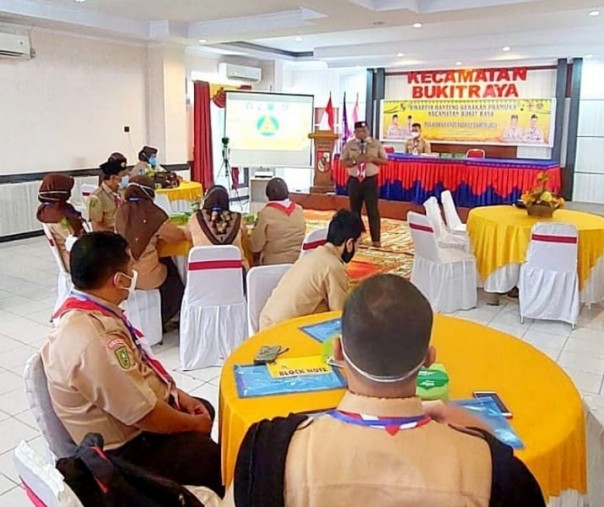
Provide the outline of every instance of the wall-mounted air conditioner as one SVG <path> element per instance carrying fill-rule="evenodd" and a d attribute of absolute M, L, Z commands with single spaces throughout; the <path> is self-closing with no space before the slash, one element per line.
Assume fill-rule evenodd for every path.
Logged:
<path fill-rule="evenodd" d="M 0 33 L 0 58 L 19 58 L 24 59 L 31 58 L 31 46 L 29 36 L 23 35 L 4 33 Z"/>
<path fill-rule="evenodd" d="M 262 70 L 261 68 L 238 65 L 226 63 L 219 63 L 219 73 L 227 78 L 252 83 L 257 83 L 261 81 L 262 77 Z"/>

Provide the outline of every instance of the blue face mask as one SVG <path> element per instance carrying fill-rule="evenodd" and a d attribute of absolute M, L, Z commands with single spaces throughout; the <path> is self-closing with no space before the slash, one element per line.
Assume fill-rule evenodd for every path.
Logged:
<path fill-rule="evenodd" d="M 121 178 L 119 186 L 120 189 L 125 189 L 128 185 L 129 181 L 129 177 L 130 176 L 126 175 Z"/>
<path fill-rule="evenodd" d="M 157 164 L 157 158 L 154 156 L 153 156 L 148 159 L 149 163 L 152 167 L 155 167 Z"/>

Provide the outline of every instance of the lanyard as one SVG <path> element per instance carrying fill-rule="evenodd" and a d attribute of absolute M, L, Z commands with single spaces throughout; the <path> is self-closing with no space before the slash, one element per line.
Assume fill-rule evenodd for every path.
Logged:
<path fill-rule="evenodd" d="M 127 328 L 133 342 L 141 355 L 142 360 L 157 374 L 157 376 L 169 386 L 175 399 L 178 400 L 176 393 L 176 388 L 174 380 L 160 362 L 155 357 L 149 345 L 141 331 L 135 328 L 125 316 L 120 314 L 111 308 L 99 302 L 92 299 L 85 294 L 77 291 L 71 291 L 69 296 L 53 317 L 53 319 L 61 316 L 69 310 L 76 310 L 95 311 L 118 318 Z"/>
<path fill-rule="evenodd" d="M 382 429 L 394 437 L 400 430 L 409 430 L 418 428 L 431 422 L 431 417 L 424 415 L 413 417 L 381 417 L 339 410 L 331 410 L 328 415 L 345 423 L 349 424 L 377 429 Z"/>

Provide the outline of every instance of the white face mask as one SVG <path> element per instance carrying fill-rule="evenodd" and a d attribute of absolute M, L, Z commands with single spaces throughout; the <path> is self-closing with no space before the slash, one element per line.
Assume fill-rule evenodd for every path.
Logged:
<path fill-rule="evenodd" d="M 413 131 L 411 134 L 412 138 L 418 138 L 420 135 L 420 133 L 416 131 Z"/>
<path fill-rule="evenodd" d="M 123 289 L 128 291 L 128 296 L 129 296 L 133 295 L 136 289 L 136 286 L 138 278 L 138 272 L 134 269 L 133 272 L 132 276 L 128 276 L 127 274 L 123 273 L 119 273 L 115 275 L 116 277 L 120 275 L 123 277 L 130 279 L 131 281 L 130 285 L 127 287 L 117 287 Z M 115 284 L 115 280 L 114 278 L 114 282 Z M 117 286 L 117 282 L 116 285 Z"/>

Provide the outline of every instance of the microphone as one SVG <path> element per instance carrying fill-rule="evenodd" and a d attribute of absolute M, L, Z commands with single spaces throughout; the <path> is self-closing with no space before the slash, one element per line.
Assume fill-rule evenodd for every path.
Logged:
<path fill-rule="evenodd" d="M 361 140 L 363 141 L 360 141 L 360 149 L 361 155 L 365 155 L 367 150 L 367 145 L 365 140 Z"/>

